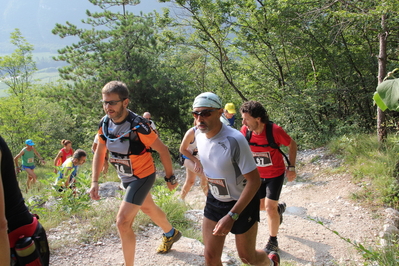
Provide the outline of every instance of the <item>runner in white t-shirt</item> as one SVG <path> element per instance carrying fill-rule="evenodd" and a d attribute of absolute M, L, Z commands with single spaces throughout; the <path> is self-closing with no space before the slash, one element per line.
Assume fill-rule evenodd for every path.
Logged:
<path fill-rule="evenodd" d="M 226 236 L 230 232 L 235 235 L 236 248 L 243 263 L 251 265 L 279 265 L 280 259 L 278 253 L 273 251 L 268 254 L 263 250 L 256 250 L 256 240 L 259 218 L 259 199 L 257 192 L 260 186 L 260 177 L 248 144 L 244 136 L 238 131 L 223 124 L 220 120 L 223 110 L 222 104 L 218 96 L 210 92 L 199 94 L 194 100 L 192 113 L 195 119 L 195 124 L 202 134 L 198 134 L 197 139 L 198 151 L 205 175 L 208 177 L 209 189 L 204 213 L 203 228 L 204 253 L 206 265 L 222 265 L 221 257 Z"/>

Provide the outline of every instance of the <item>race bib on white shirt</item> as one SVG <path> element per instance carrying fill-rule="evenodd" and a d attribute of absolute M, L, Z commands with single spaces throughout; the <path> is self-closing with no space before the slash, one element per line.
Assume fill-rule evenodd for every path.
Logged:
<path fill-rule="evenodd" d="M 228 187 L 226 184 L 226 180 L 223 178 L 218 179 L 214 179 L 208 178 L 208 182 L 212 195 L 216 198 L 229 198 L 231 197 L 229 192 Z"/>
<path fill-rule="evenodd" d="M 270 153 L 268 152 L 252 152 L 255 162 L 257 167 L 265 167 L 273 165 Z"/>

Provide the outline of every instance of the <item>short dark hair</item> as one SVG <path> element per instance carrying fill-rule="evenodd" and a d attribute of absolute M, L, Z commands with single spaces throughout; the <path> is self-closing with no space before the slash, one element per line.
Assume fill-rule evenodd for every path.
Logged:
<path fill-rule="evenodd" d="M 121 100 L 127 99 L 129 96 L 129 92 L 126 84 L 120 81 L 109 81 L 102 89 L 102 94 L 109 94 L 113 93 L 118 94 Z"/>
<path fill-rule="evenodd" d="M 63 139 L 61 142 L 61 144 L 65 146 L 70 143 L 73 143 L 69 140 L 67 140 Z"/>
<path fill-rule="evenodd" d="M 83 157 L 87 157 L 87 155 L 85 151 L 81 149 L 78 149 L 74 152 L 73 157 L 74 158 L 79 160 Z"/>
<path fill-rule="evenodd" d="M 261 122 L 266 124 L 267 123 L 269 122 L 269 117 L 266 110 L 262 105 L 262 104 L 256 101 L 248 101 L 244 103 L 243 103 L 241 107 L 240 108 L 240 112 L 243 113 L 247 113 L 251 116 L 255 118 L 261 117 Z"/>

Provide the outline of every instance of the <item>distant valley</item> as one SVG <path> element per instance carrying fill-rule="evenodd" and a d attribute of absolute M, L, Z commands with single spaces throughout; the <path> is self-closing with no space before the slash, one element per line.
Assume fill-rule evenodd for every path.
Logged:
<path fill-rule="evenodd" d="M 0 12 L 0 54 L 11 53 L 15 48 L 10 43 L 10 33 L 19 28 L 22 34 L 28 42 L 34 45 L 36 52 L 55 52 L 60 48 L 77 41 L 76 39 L 69 37 L 63 39 L 50 33 L 57 23 L 62 24 L 68 21 L 76 25 L 82 26 L 81 20 L 87 18 L 86 14 L 86 10 L 95 11 L 101 10 L 92 4 L 87 0 L 69 0 L 65 1 L 59 0 L 2 0 Z M 167 7 L 168 4 L 160 3 L 156 0 L 143 0 L 139 5 L 127 7 L 129 11 L 135 13 L 143 12 L 148 13 L 154 10 L 160 11 L 162 7 Z"/>
<path fill-rule="evenodd" d="M 0 56 L 11 54 L 17 48 L 10 43 L 10 34 L 17 28 L 21 31 L 22 35 L 28 42 L 34 46 L 33 56 L 39 70 L 35 75 L 33 79 L 38 79 L 44 82 L 54 81 L 59 78 L 57 68 L 64 66 L 65 62 L 57 62 L 51 59 L 57 55 L 57 50 L 78 41 L 78 39 L 73 37 L 68 37 L 64 39 L 50 33 L 57 23 L 64 24 L 68 21 L 80 27 L 85 26 L 80 21 L 87 18 L 86 10 L 95 11 L 102 11 L 98 7 L 92 4 L 87 0 L 2 0 L 0 12 Z M 168 7 L 168 4 L 160 3 L 156 0 L 142 0 L 140 4 L 128 7 L 128 11 L 139 14 L 141 12 L 148 13 L 154 10 L 160 12 L 162 7 Z M 5 96 L 4 90 L 8 87 L 0 81 L 0 97 Z"/>

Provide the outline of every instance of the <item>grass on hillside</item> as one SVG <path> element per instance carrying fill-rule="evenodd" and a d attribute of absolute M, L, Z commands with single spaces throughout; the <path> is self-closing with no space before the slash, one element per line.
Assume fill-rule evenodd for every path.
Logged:
<path fill-rule="evenodd" d="M 399 145 L 398 146 L 399 139 L 397 136 L 390 136 L 385 143 L 379 144 L 375 135 L 364 135 L 341 136 L 343 137 L 331 141 L 328 147 L 331 152 L 340 156 L 344 159 L 345 163 L 342 167 L 342 171 L 349 171 L 354 177 L 354 181 L 361 185 L 363 189 L 362 191 L 353 195 L 354 198 L 376 206 L 387 206 L 399 209 Z"/>
<path fill-rule="evenodd" d="M 69 220 L 73 224 L 79 224 L 79 232 L 74 237 L 81 242 L 88 243 L 97 241 L 103 237 L 112 234 L 117 235 L 117 230 L 115 224 L 115 220 L 122 197 L 124 192 L 120 192 L 121 195 L 115 198 L 104 198 L 98 201 L 92 201 L 87 193 L 90 187 L 91 181 L 91 177 L 90 164 L 85 164 L 78 170 L 76 194 L 71 190 L 60 193 L 54 187 L 56 176 L 51 166 L 39 166 L 34 169 L 38 177 L 38 181 L 31 189 L 26 192 L 26 172 L 21 172 L 18 176 L 20 187 L 26 202 L 32 213 L 38 214 L 41 222 L 47 231 L 58 226 L 63 227 L 70 227 Z M 188 209 L 188 206 L 179 201 L 174 192 L 169 192 L 162 177 L 157 179 L 152 189 L 153 198 L 157 205 L 163 209 L 167 215 L 169 221 L 186 236 L 201 240 L 201 232 L 192 231 L 192 222 L 183 216 Z M 149 217 L 141 212 L 139 212 L 133 225 L 134 231 L 139 231 L 142 226 L 152 223 Z M 100 177 L 100 183 L 108 181 L 120 182 L 111 166 L 108 175 Z M 68 245 L 68 239 L 61 239 L 50 244 L 52 249 Z"/>
<path fill-rule="evenodd" d="M 352 195 L 354 199 L 372 207 L 391 207 L 397 210 L 399 206 L 399 140 L 398 136 L 394 135 L 389 136 L 385 143 L 378 143 L 376 135 L 372 135 L 358 134 L 360 135 L 343 136 L 330 142 L 328 146 L 331 153 L 341 156 L 344 160 L 344 165 L 341 166 L 341 171 L 347 171 L 353 175 L 354 179 L 363 189 L 359 192 Z M 354 245 L 368 262 L 366 265 L 374 265 L 395 266 L 399 265 L 399 236 L 390 239 L 386 239 L 387 245 L 383 247 L 371 248 L 367 248 L 358 243 L 354 242 L 349 239 L 340 236 L 339 232 L 334 232 L 344 240 Z"/>

